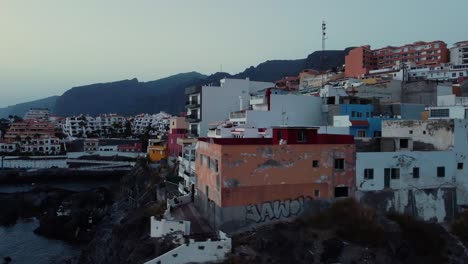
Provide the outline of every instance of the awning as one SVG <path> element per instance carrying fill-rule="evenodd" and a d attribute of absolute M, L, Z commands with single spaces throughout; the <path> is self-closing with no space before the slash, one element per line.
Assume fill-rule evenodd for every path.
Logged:
<path fill-rule="evenodd" d="M 369 122 L 366 120 L 352 120 L 350 121 L 352 125 L 353 126 L 369 126 Z"/>

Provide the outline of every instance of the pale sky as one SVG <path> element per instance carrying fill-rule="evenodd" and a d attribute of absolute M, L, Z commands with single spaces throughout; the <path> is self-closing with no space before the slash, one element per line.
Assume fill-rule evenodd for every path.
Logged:
<path fill-rule="evenodd" d="M 468 20 L 466 16 L 468 0 L 384 0 L 234 0 L 160 0 L 0 0 L 0 107 L 61 94 L 73 86 L 135 78 L 141 81 L 150 81 L 182 72 L 194 71 L 209 74 L 219 71 L 221 64 L 223 70 L 234 74 L 266 60 L 304 58 L 313 51 L 321 49 L 321 21 L 326 19 L 328 26 L 327 49 L 343 49 L 347 47 L 369 44 L 376 48 L 388 45 L 400 45 L 417 41 L 444 40 L 450 47 L 455 42 L 468 39 Z"/>

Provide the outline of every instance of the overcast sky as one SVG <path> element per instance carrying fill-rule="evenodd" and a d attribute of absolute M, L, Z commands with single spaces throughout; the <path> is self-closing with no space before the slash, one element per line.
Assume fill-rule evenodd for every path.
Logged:
<path fill-rule="evenodd" d="M 105 0 L 0 0 L 0 107 L 54 95 L 60 95 L 73 86 L 135 78 L 145 82 L 181 72 L 196 71 L 207 74 L 219 71 L 221 65 L 224 72 L 236 73 L 269 59 L 291 59 L 304 58 L 310 53 L 321 48 L 321 22 L 324 18 L 328 24 L 327 49 L 343 49 L 350 46 L 369 44 L 376 48 L 387 45 L 399 45 L 419 40 L 428 41 L 439 39 L 445 41 L 451 46 L 454 42 L 468 39 L 468 20 L 466 16 L 468 1 L 464 0 L 437 1 L 433 0 L 328 0 L 289 0 L 237 0 L 233 1 L 211 0 L 141 0 L 137 1 Z"/>

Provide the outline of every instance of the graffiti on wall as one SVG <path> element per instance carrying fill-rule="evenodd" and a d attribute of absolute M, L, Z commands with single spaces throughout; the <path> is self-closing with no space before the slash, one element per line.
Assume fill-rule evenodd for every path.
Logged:
<path fill-rule="evenodd" d="M 250 205 L 246 206 L 246 219 L 257 223 L 295 216 L 296 216 L 303 212 L 307 202 L 311 200 L 310 198 L 299 197 L 295 199 L 290 199 L 282 201 L 277 200 L 277 201 L 268 202 L 258 205 Z"/>

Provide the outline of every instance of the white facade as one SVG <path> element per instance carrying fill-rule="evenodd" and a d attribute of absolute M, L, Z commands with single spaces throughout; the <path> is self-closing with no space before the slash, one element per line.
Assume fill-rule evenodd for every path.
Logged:
<path fill-rule="evenodd" d="M 149 127 L 152 127 L 151 135 L 165 134 L 170 124 L 171 115 L 165 112 L 161 112 L 157 114 L 143 114 L 135 116 L 132 126 L 132 133 L 139 135 L 144 134 Z"/>
<path fill-rule="evenodd" d="M 74 116 L 66 118 L 63 124 L 63 129 L 64 133 L 70 137 L 87 137 L 87 135 L 94 134 L 101 136 L 110 135 L 114 133 L 121 134 L 124 132 L 126 120 L 124 117 L 116 114 L 104 114 L 97 117 L 86 115 Z"/>
<path fill-rule="evenodd" d="M 24 119 L 25 120 L 36 120 L 47 121 L 49 118 L 50 114 L 50 110 L 45 108 L 32 108 L 25 114 Z"/>
<path fill-rule="evenodd" d="M 186 94 L 191 98 L 197 98 L 199 101 L 191 107 L 187 107 L 187 116 L 192 117 L 192 119 L 188 118 L 190 134 L 196 132 L 201 137 L 206 137 L 208 132 L 208 125 L 211 123 L 229 119 L 229 113 L 240 110 L 247 109 L 251 98 L 251 94 L 266 88 L 274 87 L 274 83 L 264 82 L 255 82 L 248 79 L 223 79 L 221 82 L 221 86 L 202 86 L 199 93 Z"/>
<path fill-rule="evenodd" d="M 60 142 L 58 138 L 47 138 L 41 139 L 43 138 L 39 139 L 32 139 L 24 144 L 21 145 L 21 151 L 24 152 L 36 153 L 37 152 L 50 155 L 56 155 L 60 153 L 61 151 L 61 146 Z"/>
<path fill-rule="evenodd" d="M 458 42 L 453 45 L 455 46 L 450 49 L 450 61 L 453 65 L 457 65 L 468 64 L 468 41 L 461 41 L 463 42 Z"/>
<path fill-rule="evenodd" d="M 17 145 L 14 143 L 0 142 L 0 153 L 8 153 L 15 152 L 17 149 Z"/>
<path fill-rule="evenodd" d="M 417 189 L 447 187 L 456 187 L 458 204 L 468 204 L 468 180 L 466 176 L 468 172 L 468 121 L 460 119 L 446 119 L 444 120 L 428 120 L 424 121 L 396 120 L 382 122 L 382 138 L 409 138 L 412 142 L 413 149 L 394 152 L 358 152 L 356 164 L 356 183 L 358 190 L 367 191 L 382 190 L 386 188 L 397 189 Z"/>
<path fill-rule="evenodd" d="M 219 240 L 213 240 L 209 239 L 205 241 L 196 241 L 192 239 L 185 241 L 182 237 L 179 241 L 180 246 L 152 260 L 145 263 L 146 264 L 174 264 L 197 263 L 216 262 L 220 262 L 224 260 L 227 254 L 231 253 L 232 247 L 232 243 L 231 238 L 227 237 L 225 233 L 219 231 Z"/>
<path fill-rule="evenodd" d="M 180 189 L 181 193 L 186 194 L 191 191 L 192 187 L 196 182 L 195 175 L 195 162 L 196 158 L 195 145 L 188 145 L 183 147 L 182 154 L 181 158 L 179 155 L 179 164 L 178 173 L 179 177 L 184 179 L 183 185 Z"/>
<path fill-rule="evenodd" d="M 322 99 L 319 97 L 305 95 L 287 94 L 270 94 L 270 110 L 268 111 L 245 110 L 244 116 L 240 115 L 238 116 L 231 114 L 230 122 L 245 122 L 245 127 L 262 128 L 270 128 L 276 126 L 302 126 L 306 127 L 322 125 Z"/>
<path fill-rule="evenodd" d="M 150 236 L 156 238 L 160 238 L 165 236 L 169 234 L 173 234 L 176 233 L 182 235 L 180 236 L 185 236 L 190 235 L 190 228 L 191 224 L 190 221 L 186 221 L 168 220 L 165 219 L 157 220 L 153 215 L 150 220 Z"/>

